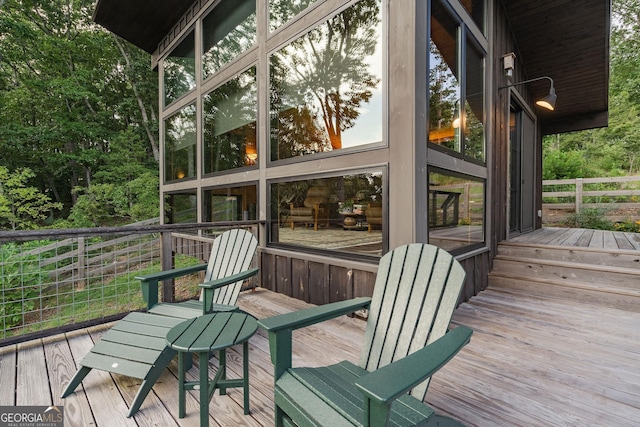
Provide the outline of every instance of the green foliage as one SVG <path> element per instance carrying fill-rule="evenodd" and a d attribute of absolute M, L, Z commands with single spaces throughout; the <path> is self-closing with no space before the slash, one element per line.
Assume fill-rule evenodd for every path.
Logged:
<path fill-rule="evenodd" d="M 11 173 L 6 167 L 0 165 L 0 229 L 9 229 L 13 230 L 22 229 L 31 229 L 35 228 L 44 221 L 53 210 L 62 208 L 62 204 L 52 202 L 48 195 L 43 194 L 36 188 L 28 185 L 28 181 L 36 175 L 29 168 L 18 169 Z"/>
<path fill-rule="evenodd" d="M 26 248 L 37 247 L 38 242 L 31 242 L 21 246 L 14 244 L 5 244 L 0 246 L 0 262 L 2 277 L 2 292 L 0 292 L 0 330 L 6 330 L 22 323 L 24 314 L 34 310 L 39 295 L 40 287 L 46 274 L 39 265 L 38 258 L 32 255 L 28 256 L 22 255 L 22 251 Z"/>
<path fill-rule="evenodd" d="M 614 225 L 614 229 L 617 231 L 627 232 L 640 233 L 640 220 L 627 219 L 624 221 L 616 222 Z"/>
<path fill-rule="evenodd" d="M 123 176 L 130 180 L 143 174 L 134 170 L 141 166 L 147 171 L 157 169 L 157 123 L 147 118 L 157 116 L 153 110 L 157 104 L 157 74 L 150 69 L 148 54 L 116 37 L 92 22 L 91 16 L 96 3 L 92 0 L 81 0 L 72 2 L 5 0 L 0 7 L 0 124 L 0 165 L 9 169 L 30 168 L 36 176 L 31 185 L 64 205 L 64 212 L 69 212 L 75 200 L 74 187 L 90 187 L 94 181 L 107 182 L 95 176 L 102 172 L 112 177 Z M 128 141 L 131 155 L 120 155 L 124 140 Z"/>
<path fill-rule="evenodd" d="M 576 227 L 581 228 L 603 230 L 610 230 L 614 229 L 613 224 L 605 218 L 606 213 L 611 209 L 605 208 L 583 208 L 580 212 L 573 215 L 570 220 Z"/>
<path fill-rule="evenodd" d="M 587 176 L 587 170 L 583 156 L 581 153 L 574 151 L 565 152 L 565 151 L 554 150 L 545 152 L 543 162 L 543 179 L 547 180 L 560 179 L 582 178 Z"/>
<path fill-rule="evenodd" d="M 134 222 L 159 216 L 158 176 L 152 173 L 146 172 L 129 182 L 118 185 L 114 184 L 95 184 L 87 189 L 77 188 L 79 195 L 76 203 L 72 209 L 69 218 L 75 227 L 90 227 L 112 225 L 124 222 Z"/>

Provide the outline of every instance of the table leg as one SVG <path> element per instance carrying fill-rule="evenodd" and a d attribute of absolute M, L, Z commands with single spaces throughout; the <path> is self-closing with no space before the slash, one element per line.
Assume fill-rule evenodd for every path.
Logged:
<path fill-rule="evenodd" d="M 247 415 L 250 413 L 249 406 L 249 350 L 248 341 L 243 342 L 243 377 L 244 399 L 244 414 Z"/>
<path fill-rule="evenodd" d="M 178 354 L 178 372 L 179 394 L 179 403 L 178 414 L 179 418 L 185 418 L 185 369 L 186 371 L 185 362 L 185 353 L 180 351 Z"/>
<path fill-rule="evenodd" d="M 219 351 L 219 370 L 220 376 L 218 377 L 222 380 L 227 380 L 226 371 L 226 349 L 222 349 L 220 350 Z M 220 386 L 219 387 L 219 391 L 220 395 L 225 395 L 226 393 L 226 387 L 222 385 Z"/>
<path fill-rule="evenodd" d="M 200 427 L 209 427 L 209 382 L 208 373 L 209 351 L 199 353 L 199 378 L 200 400 Z"/>

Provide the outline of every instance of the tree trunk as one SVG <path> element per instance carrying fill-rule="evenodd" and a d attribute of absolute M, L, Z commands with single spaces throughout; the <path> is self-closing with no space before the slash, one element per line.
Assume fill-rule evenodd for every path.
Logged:
<path fill-rule="evenodd" d="M 156 162 L 159 162 L 159 150 L 158 143 L 150 128 L 148 116 L 143 100 L 138 91 L 137 86 L 133 80 L 134 79 L 129 79 L 134 95 L 138 104 L 139 109 L 141 113 L 144 128 L 151 146 L 153 155 Z M 131 66 L 129 58 L 124 48 L 117 37 L 111 32 L 112 37 L 114 40 L 123 57 L 126 64 L 127 70 L 131 70 Z"/>

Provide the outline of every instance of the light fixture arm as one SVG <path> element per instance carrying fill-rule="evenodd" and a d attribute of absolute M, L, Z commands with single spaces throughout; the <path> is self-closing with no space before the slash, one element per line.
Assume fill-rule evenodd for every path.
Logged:
<path fill-rule="evenodd" d="M 555 110 L 555 106 L 557 98 L 555 90 L 554 85 L 553 79 L 547 76 L 543 76 L 541 77 L 535 78 L 511 84 L 504 86 L 498 88 L 502 89 L 525 84 L 537 81 L 546 79 L 550 81 L 550 85 L 549 94 L 542 99 L 536 101 L 536 105 L 540 107 L 551 111 Z"/>
<path fill-rule="evenodd" d="M 547 76 L 541 76 L 543 77 L 539 77 L 519 82 L 510 84 L 508 85 L 499 87 L 499 89 L 502 89 L 511 87 L 524 84 L 530 83 L 535 81 L 539 81 L 545 79 L 549 80 L 551 85 L 551 88 L 555 93 L 554 82 L 552 78 Z"/>

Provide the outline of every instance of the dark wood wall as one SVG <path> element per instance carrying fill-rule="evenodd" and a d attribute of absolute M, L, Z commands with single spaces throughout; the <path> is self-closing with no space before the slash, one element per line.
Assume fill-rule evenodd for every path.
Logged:
<path fill-rule="evenodd" d="M 310 303 L 319 305 L 360 296 L 372 296 L 376 273 L 342 266 L 331 265 L 329 260 L 327 263 L 302 259 L 291 256 L 279 255 L 261 252 L 260 257 L 260 286 L 270 290 L 300 299 Z M 487 279 L 489 256 L 489 252 L 484 252 L 475 256 L 460 261 L 467 274 L 465 285 L 460 297 L 461 302 L 466 301 L 487 287 Z"/>

